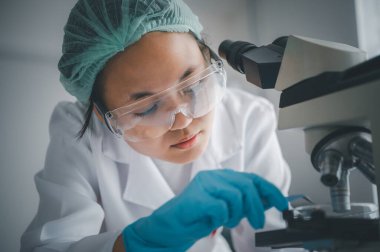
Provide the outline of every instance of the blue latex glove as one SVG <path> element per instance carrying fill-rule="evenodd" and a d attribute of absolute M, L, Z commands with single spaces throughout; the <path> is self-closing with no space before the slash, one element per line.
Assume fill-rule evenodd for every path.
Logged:
<path fill-rule="evenodd" d="M 281 211 L 288 209 L 288 202 L 279 190 L 272 184 L 255 174 L 238 172 L 226 169 L 200 172 L 191 182 L 180 195 L 175 197 L 156 210 L 149 216 L 138 220 L 125 228 L 122 235 L 127 252 L 144 252 L 149 251 L 176 252 L 185 251 L 193 245 L 199 239 L 208 235 L 220 226 L 235 227 L 245 216 L 254 228 L 258 229 L 264 226 L 265 218 L 264 211 L 274 206 Z"/>

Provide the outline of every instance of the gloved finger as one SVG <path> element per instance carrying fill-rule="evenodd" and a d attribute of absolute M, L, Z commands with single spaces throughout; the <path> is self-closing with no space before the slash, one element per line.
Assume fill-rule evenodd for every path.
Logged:
<path fill-rule="evenodd" d="M 244 198 L 242 193 L 238 190 L 232 187 L 228 190 L 231 192 L 230 199 L 231 199 L 228 204 L 229 208 L 229 218 L 228 222 L 223 225 L 227 227 L 228 228 L 233 228 L 239 224 L 241 220 L 245 215 L 243 214 L 245 213 L 244 208 Z"/>
<path fill-rule="evenodd" d="M 260 195 L 256 189 L 256 187 L 247 173 L 238 172 L 226 169 L 218 173 L 217 176 L 223 177 L 227 181 L 237 189 L 243 194 L 243 204 L 245 215 L 252 226 L 257 229 L 264 227 L 265 220 L 264 207 Z"/>
<path fill-rule="evenodd" d="M 195 240 L 187 240 L 175 237 L 176 233 L 172 231 L 165 228 L 161 228 L 159 221 L 157 222 L 150 217 L 144 217 L 127 226 L 123 231 L 123 238 L 125 242 L 126 247 L 126 251 L 145 251 L 146 246 L 159 247 L 169 247 L 173 249 L 173 251 L 185 251 L 194 244 Z M 166 231 L 171 231 L 169 233 Z"/>
<path fill-rule="evenodd" d="M 264 227 L 265 221 L 265 213 L 264 215 L 265 210 L 262 201 L 258 192 L 254 186 L 250 186 L 252 187 L 246 187 L 247 193 L 245 207 L 246 205 L 246 216 L 250 224 L 256 229 L 260 229 Z"/>
<path fill-rule="evenodd" d="M 173 199 L 155 211 L 150 218 L 155 223 L 146 222 L 145 223 L 149 223 L 149 226 L 159 226 L 160 233 L 159 237 L 171 237 L 171 242 L 165 241 L 172 246 L 180 244 L 184 242 L 194 242 L 209 235 L 213 230 L 221 226 L 228 221 L 228 207 L 225 201 L 213 197 L 207 193 L 201 193 L 203 192 L 198 190 L 196 194 L 186 195 L 181 195 Z M 155 237 L 159 235 L 156 233 Z"/>
<path fill-rule="evenodd" d="M 255 174 L 250 174 L 250 176 L 257 189 L 260 196 L 265 205 L 265 209 L 268 209 L 274 206 L 276 208 L 280 211 L 283 211 L 288 209 L 288 202 L 284 195 L 281 192 L 276 186 L 266 180 Z"/>
<path fill-rule="evenodd" d="M 196 205 L 191 209 L 187 209 L 190 213 L 186 217 L 186 210 L 182 215 L 183 219 L 187 219 L 186 223 L 183 223 L 185 228 L 181 235 L 191 236 L 197 240 L 203 237 L 207 236 L 214 230 L 218 228 L 228 221 L 229 217 L 229 208 L 227 204 L 224 200 L 211 196 L 213 195 L 204 194 L 198 201 Z M 193 215 L 190 219 L 187 217 Z"/>
<path fill-rule="evenodd" d="M 236 226 L 244 216 L 243 205 L 243 196 L 242 192 L 229 183 L 219 176 L 214 171 L 209 173 L 203 173 L 197 178 L 203 186 L 205 191 L 210 195 L 215 198 L 222 200 L 227 204 L 228 208 L 228 219 L 223 225 L 231 228 Z"/>

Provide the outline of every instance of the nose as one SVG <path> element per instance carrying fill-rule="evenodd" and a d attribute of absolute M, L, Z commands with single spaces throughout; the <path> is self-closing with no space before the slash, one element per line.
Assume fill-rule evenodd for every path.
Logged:
<path fill-rule="evenodd" d="M 184 129 L 185 128 L 191 123 L 193 119 L 190 117 L 185 116 L 182 112 L 179 112 L 174 115 L 174 121 L 172 126 L 170 130 L 172 131 L 180 129 Z"/>

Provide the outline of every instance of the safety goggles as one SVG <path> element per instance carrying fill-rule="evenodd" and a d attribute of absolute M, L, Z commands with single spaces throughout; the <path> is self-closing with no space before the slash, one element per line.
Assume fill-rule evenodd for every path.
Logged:
<path fill-rule="evenodd" d="M 226 75 L 222 61 L 218 60 L 211 63 L 206 69 L 191 76 L 182 82 L 165 90 L 137 101 L 133 103 L 105 113 L 104 118 L 107 125 L 114 135 L 118 137 L 122 137 L 127 140 L 135 142 L 153 139 L 161 136 L 171 129 L 175 120 L 176 114 L 181 113 L 188 118 L 192 119 L 202 117 L 209 113 L 222 98 L 226 87 Z"/>

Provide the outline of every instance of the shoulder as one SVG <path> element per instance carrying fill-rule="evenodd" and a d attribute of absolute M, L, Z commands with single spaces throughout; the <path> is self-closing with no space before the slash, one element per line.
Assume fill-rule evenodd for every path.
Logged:
<path fill-rule="evenodd" d="M 255 117 L 259 120 L 261 118 L 256 116 L 267 116 L 274 117 L 274 108 L 272 103 L 265 98 L 248 92 L 240 89 L 234 88 L 228 88 L 222 102 L 222 106 L 225 111 L 228 115 L 230 120 L 243 122 L 244 121 L 249 120 L 249 117 Z"/>
<path fill-rule="evenodd" d="M 92 151 L 91 139 L 93 136 L 92 132 L 94 121 L 95 121 L 93 117 L 91 121 L 90 126 L 85 133 L 82 138 L 78 138 L 78 135 L 85 121 L 85 114 L 88 107 L 80 102 L 66 102 L 59 102 L 54 109 L 49 122 L 49 134 L 50 138 L 49 151 L 55 151 L 61 153 L 65 152 L 69 155 L 77 156 L 86 154 L 88 156 Z"/>
<path fill-rule="evenodd" d="M 83 124 L 84 116 L 88 107 L 78 102 L 61 102 L 56 105 L 53 111 L 50 121 L 49 130 L 50 136 L 50 140 L 46 155 L 44 168 L 38 177 L 57 184 L 80 190 L 85 190 L 81 192 L 91 194 L 94 198 L 93 188 L 97 188 L 96 173 L 94 169 L 93 150 L 90 141 L 90 136 L 87 132 L 80 140 L 76 137 Z"/>
<path fill-rule="evenodd" d="M 62 136 L 76 138 L 77 133 L 79 132 L 84 122 L 85 118 L 84 119 L 87 108 L 85 105 L 78 102 L 70 102 L 64 101 L 66 102 L 61 102 L 57 104 L 53 111 L 49 124 L 49 133 L 51 138 L 55 136 Z"/>
<path fill-rule="evenodd" d="M 240 89 L 227 89 L 224 97 L 220 105 L 218 107 L 217 105 L 211 140 L 210 148 L 214 150 L 214 154 L 219 160 L 226 156 L 231 156 L 230 153 L 235 153 L 243 147 L 245 142 L 251 136 L 262 133 L 262 130 L 269 132 L 274 130 L 276 125 L 276 119 L 273 106 L 268 100 Z"/>

